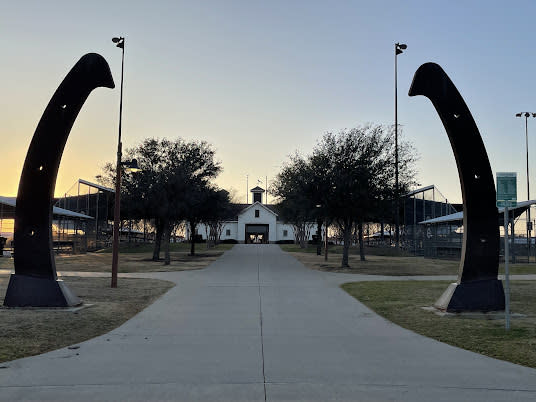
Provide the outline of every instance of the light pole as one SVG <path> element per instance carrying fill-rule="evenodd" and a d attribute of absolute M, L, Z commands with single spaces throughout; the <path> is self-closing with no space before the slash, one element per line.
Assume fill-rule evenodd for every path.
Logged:
<path fill-rule="evenodd" d="M 532 116 L 532 117 L 536 117 L 536 113 L 524 112 L 516 113 L 516 117 L 524 117 L 525 119 L 526 148 L 526 165 L 527 187 L 527 200 L 530 200 L 529 173 L 529 167 L 528 144 L 528 118 Z M 526 227 L 527 231 L 527 249 L 528 263 L 530 263 L 531 234 L 532 229 L 532 225 L 530 211 L 530 206 L 529 204 L 527 211 Z"/>
<path fill-rule="evenodd" d="M 395 241 L 397 249 L 400 245 L 400 239 L 399 204 L 399 166 L 398 143 L 398 127 L 397 104 L 397 56 L 403 53 L 403 50 L 407 49 L 407 44 L 401 44 L 397 42 L 395 45 L 395 113 Z"/>
<path fill-rule="evenodd" d="M 121 139 L 122 117 L 123 84 L 124 62 L 124 45 L 125 41 L 124 37 L 113 37 L 112 41 L 117 47 L 121 48 L 122 52 L 121 79 L 120 94 L 119 117 L 118 140 L 117 158 L 115 191 L 114 206 L 114 224 L 113 233 L 112 256 L 112 267 L 111 288 L 117 288 L 118 267 L 119 249 L 120 203 L 121 177 L 121 169 L 122 147 Z"/>

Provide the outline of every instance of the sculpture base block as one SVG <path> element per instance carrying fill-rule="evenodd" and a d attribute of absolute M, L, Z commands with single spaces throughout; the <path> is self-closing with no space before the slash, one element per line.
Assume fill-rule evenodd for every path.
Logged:
<path fill-rule="evenodd" d="M 450 312 L 479 311 L 483 312 L 496 311 L 501 311 L 505 309 L 505 297 L 502 282 L 496 279 L 449 284 L 449 286 L 439 299 L 434 303 L 434 307 L 440 310 Z"/>
<path fill-rule="evenodd" d="M 23 275 L 12 274 L 8 286 L 4 301 L 4 306 L 9 307 L 70 307 L 82 304 L 82 301 L 75 295 L 70 290 L 62 280 L 58 280 L 34 277 Z"/>

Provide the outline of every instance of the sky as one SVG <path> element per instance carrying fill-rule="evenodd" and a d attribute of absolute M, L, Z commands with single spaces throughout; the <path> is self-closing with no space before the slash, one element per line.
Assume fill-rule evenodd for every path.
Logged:
<path fill-rule="evenodd" d="M 198 139 L 211 143 L 224 170 L 215 183 L 233 192 L 236 201 L 246 202 L 246 174 L 251 188 L 273 178 L 291 153 L 309 154 L 323 134 L 368 123 L 394 124 L 394 42 L 407 43 L 408 49 L 398 57 L 398 118 L 405 140 L 411 141 L 419 153 L 417 181 L 423 186 L 434 184 L 450 202 L 461 202 L 461 192 L 454 158 L 445 130 L 428 98 L 407 96 L 415 70 L 423 63 L 432 61 L 441 65 L 462 94 L 481 132 L 493 172 L 518 172 L 518 200 L 527 199 L 526 174 L 525 121 L 514 116 L 518 112 L 536 112 L 536 81 L 532 79 L 536 65 L 536 54 L 533 50 L 536 1 L 517 1 L 515 6 L 503 1 L 316 1 L 312 0 L 226 1 L 18 1 L 0 0 L 0 46 L 2 53 L 0 88 L 0 154 L 1 158 L 0 195 L 15 196 L 26 152 L 40 117 L 58 85 L 80 57 L 88 52 L 100 53 L 109 63 L 117 89 L 97 88 L 86 101 L 74 125 L 64 151 L 56 186 L 57 196 L 68 190 L 79 177 L 93 182 L 105 163 L 116 161 L 121 53 L 110 40 L 115 36 L 125 36 L 125 57 L 122 147 L 134 147 L 146 137 Z M 536 119 L 528 120 L 530 160 L 536 158 Z M 530 162 L 533 173 L 529 184 L 536 199 L 536 163 Z"/>

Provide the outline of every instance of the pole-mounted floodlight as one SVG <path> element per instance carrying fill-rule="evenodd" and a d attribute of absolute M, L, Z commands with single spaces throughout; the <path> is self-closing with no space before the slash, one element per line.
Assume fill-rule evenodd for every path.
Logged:
<path fill-rule="evenodd" d="M 403 53 L 403 50 L 407 49 L 407 44 L 401 44 L 397 42 L 395 45 L 395 242 L 397 249 L 400 244 L 400 233 L 399 210 L 399 172 L 398 170 L 399 166 L 398 143 L 398 129 L 397 106 L 397 56 Z"/>
<path fill-rule="evenodd" d="M 118 269 L 119 247 L 120 233 L 119 235 L 120 225 L 120 201 L 121 179 L 121 172 L 122 144 L 121 140 L 122 120 L 123 83 L 124 69 L 124 49 L 125 37 L 114 37 L 111 41 L 116 44 L 116 46 L 122 50 L 121 79 L 120 95 L 119 116 L 118 139 L 116 174 L 116 181 L 114 203 L 114 224 L 112 250 L 112 268 L 111 287 L 116 289 L 117 285 Z"/>
<path fill-rule="evenodd" d="M 131 161 L 127 161 L 121 162 L 121 164 L 124 168 L 125 166 L 125 171 L 132 173 L 139 172 L 143 169 L 141 169 L 139 168 L 138 163 L 136 159 L 132 159 Z"/>
<path fill-rule="evenodd" d="M 516 113 L 515 117 L 524 117 L 525 119 L 526 148 L 526 165 L 527 187 L 527 200 L 530 200 L 529 173 L 529 166 L 528 143 L 528 118 L 532 116 L 532 117 L 536 117 L 536 113 L 528 112 L 519 112 L 521 113 Z M 531 215 L 530 212 L 530 204 L 527 210 L 527 217 L 526 221 L 527 229 L 527 251 L 528 261 L 530 264 L 531 233 L 532 229 Z"/>
<path fill-rule="evenodd" d="M 397 55 L 403 53 L 403 50 L 407 49 L 407 45 L 405 44 L 396 43 L 395 46 L 395 55 Z"/>
<path fill-rule="evenodd" d="M 114 37 L 113 39 L 112 37 L 112 42 L 117 44 L 116 45 L 116 46 L 122 49 L 124 49 L 124 37 Z"/>

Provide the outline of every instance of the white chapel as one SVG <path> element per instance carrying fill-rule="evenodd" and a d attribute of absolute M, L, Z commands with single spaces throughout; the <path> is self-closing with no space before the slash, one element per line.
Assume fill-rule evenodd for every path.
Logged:
<path fill-rule="evenodd" d="M 239 243 L 275 243 L 278 241 L 294 241 L 294 226 L 281 220 L 277 212 L 277 206 L 273 204 L 263 204 L 263 194 L 265 190 L 257 186 L 251 190 L 253 200 L 251 204 L 232 204 L 231 215 L 224 221 L 220 241 L 229 240 L 235 240 Z M 206 240 L 209 230 L 205 224 L 199 224 L 196 233 Z M 312 240 L 312 235 L 316 233 L 316 223 L 310 230 L 309 240 Z"/>

